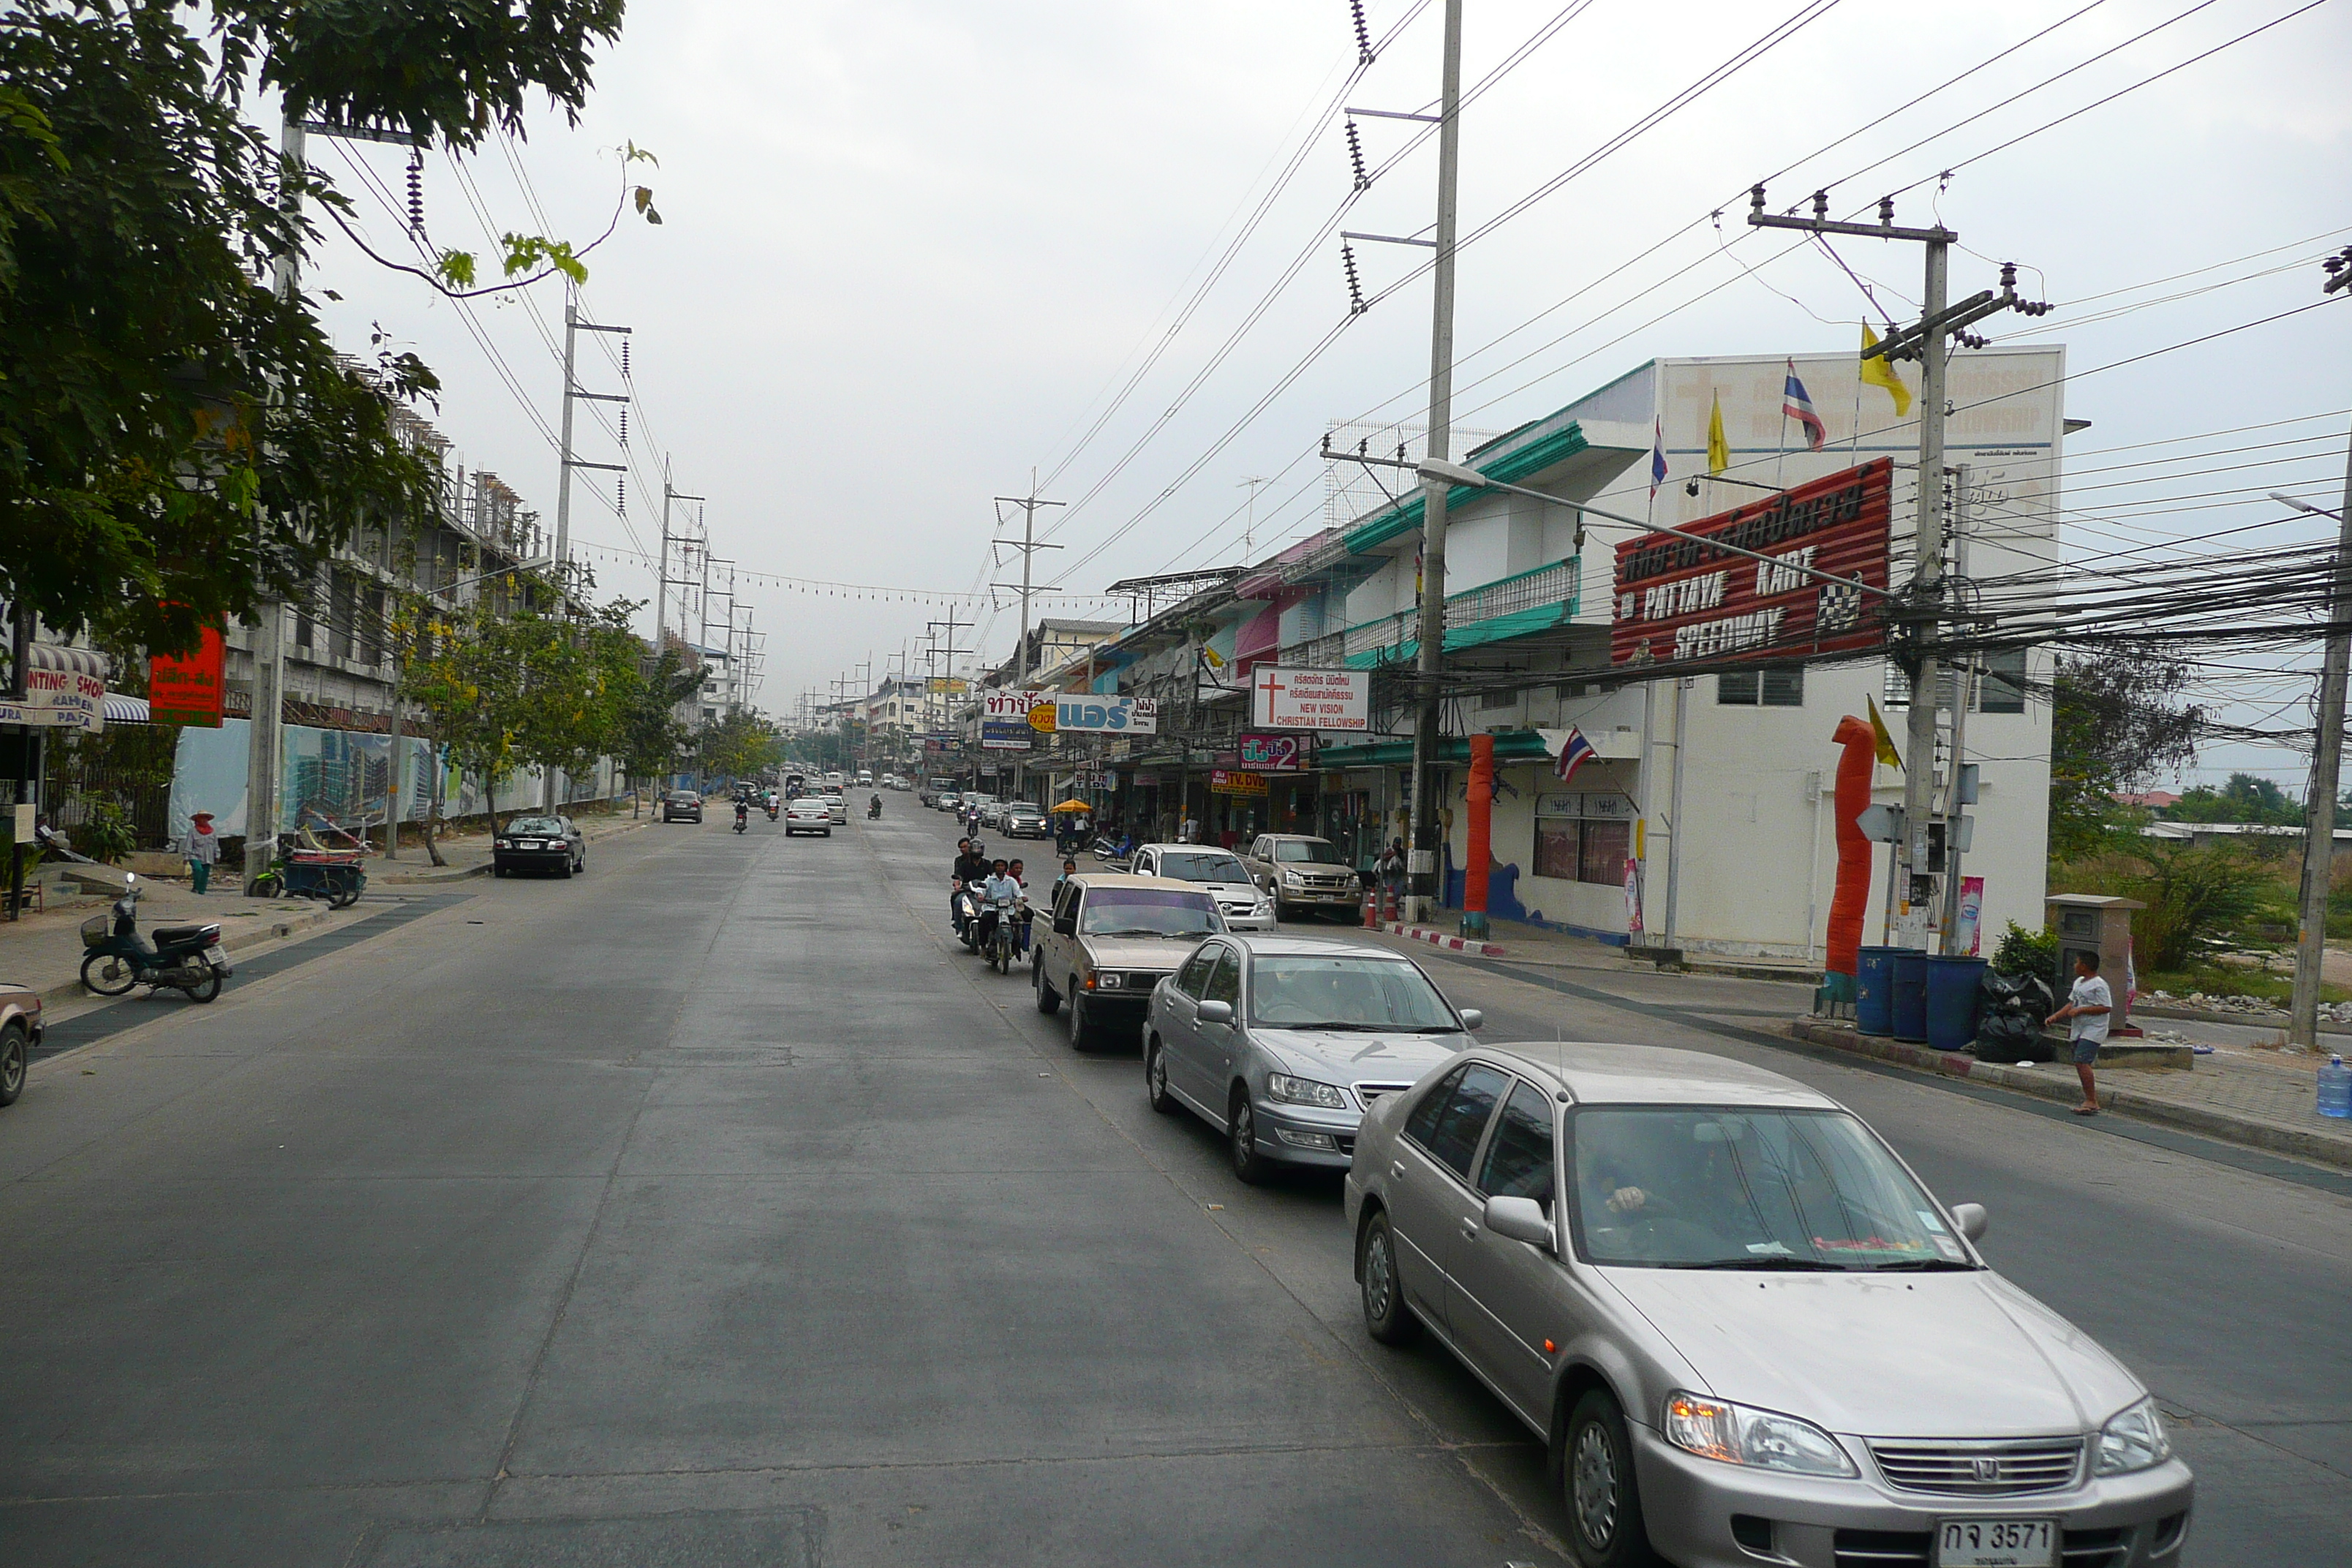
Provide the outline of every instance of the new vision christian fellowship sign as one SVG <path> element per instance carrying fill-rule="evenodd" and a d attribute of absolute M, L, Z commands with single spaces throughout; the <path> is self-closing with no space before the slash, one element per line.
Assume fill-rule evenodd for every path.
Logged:
<path fill-rule="evenodd" d="M 1253 700 L 1253 727 L 1261 730 L 1294 730 L 1361 731 L 1369 730 L 1370 671 L 1338 668 L 1265 666 L 1259 666 L 1251 675 Z"/>
<path fill-rule="evenodd" d="M 1884 643 L 1883 593 L 1887 586 L 1892 461 L 1882 458 L 1690 524 L 1685 531 L 1770 556 L 1769 562 L 1710 549 L 1698 540 L 1658 531 L 1641 535 L 1617 546 L 1610 654 L 1612 665 L 1748 659 L 1769 660 L 1874 648 Z M 1828 583 L 1814 572 L 1845 580 Z"/>

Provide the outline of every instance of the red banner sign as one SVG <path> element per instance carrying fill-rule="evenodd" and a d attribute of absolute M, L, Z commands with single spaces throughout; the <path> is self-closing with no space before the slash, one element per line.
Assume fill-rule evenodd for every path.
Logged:
<path fill-rule="evenodd" d="M 1769 562 L 1710 548 L 1697 540 L 1657 531 L 1618 545 L 1611 647 L 1612 664 L 1782 660 L 1874 647 L 1884 643 L 1883 591 L 1887 587 L 1892 460 L 1880 458 L 1690 524 L 1685 531 L 1769 556 Z M 1828 583 L 1814 572 L 1846 580 Z"/>
<path fill-rule="evenodd" d="M 184 657 L 154 656 L 151 659 L 149 706 L 152 721 L 197 727 L 221 727 L 224 691 L 222 636 L 219 630 L 208 626 L 201 630 L 199 645 Z"/>

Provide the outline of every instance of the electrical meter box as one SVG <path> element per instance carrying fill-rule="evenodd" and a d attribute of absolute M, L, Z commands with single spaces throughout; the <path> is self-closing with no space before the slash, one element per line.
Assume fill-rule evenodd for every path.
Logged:
<path fill-rule="evenodd" d="M 2097 954 L 2099 974 L 2107 981 L 2113 998 L 2110 1036 L 2137 1035 L 2128 1019 L 2129 990 L 2125 979 L 2130 965 L 2132 912 L 2147 907 L 2143 902 L 2125 898 L 2078 894 L 2053 894 L 2046 898 L 2046 929 L 2057 934 L 2060 954 L 2058 973 L 2053 979 L 2055 994 L 2063 1005 L 2074 979 L 2076 954 L 2086 951 Z"/>

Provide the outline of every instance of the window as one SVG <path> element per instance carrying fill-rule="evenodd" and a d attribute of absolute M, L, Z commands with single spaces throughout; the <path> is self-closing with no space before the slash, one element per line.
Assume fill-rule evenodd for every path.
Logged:
<path fill-rule="evenodd" d="M 1478 706 L 1483 711 L 1510 709 L 1517 705 L 1518 692 L 1512 690 L 1480 692 L 1478 699 Z"/>
<path fill-rule="evenodd" d="M 1185 994 L 1197 1000 L 1202 997 L 1208 975 L 1220 949 L 1205 945 L 1181 969 L 1175 983 L 1176 988 Z"/>
<path fill-rule="evenodd" d="M 1165 890 L 1127 888 L 1100 888 L 1092 889 L 1079 912 L 1079 929 L 1084 935 L 1137 934 L 1145 936 L 1212 934 L 1221 930 L 1213 902 L 1208 894 L 1188 889 Z"/>
<path fill-rule="evenodd" d="M 1538 818 L 1536 825 L 1536 838 L 1533 857 L 1535 875 L 1564 880 L 1580 880 L 1580 825 L 1578 821 Z"/>
<path fill-rule="evenodd" d="M 1585 883 L 1619 886 L 1625 881 L 1624 863 L 1632 851 L 1632 823 L 1622 820 L 1588 820 L 1581 823 L 1577 879 Z"/>
<path fill-rule="evenodd" d="M 1345 863 L 1336 847 L 1325 840 L 1318 838 L 1297 838 L 1280 841 L 1275 845 L 1273 858 L 1279 863 L 1293 864 L 1341 865 Z"/>
<path fill-rule="evenodd" d="M 1474 1062 L 1416 1110 L 1405 1131 L 1440 1163 L 1467 1181 L 1473 1158 L 1486 1125 L 1511 1080 L 1502 1070 L 1484 1063 Z M 1414 1126 L 1433 1101 L 1437 1106 L 1423 1135 Z"/>
<path fill-rule="evenodd" d="M 1979 710 L 1988 713 L 2021 713 L 2025 712 L 2026 650 L 2022 648 L 1996 650 L 1985 656 L 1979 691 Z"/>
<path fill-rule="evenodd" d="M 1417 966 L 1400 959 L 1263 954 L 1252 965 L 1252 1018 L 1257 1024 L 1281 1027 L 1352 1026 L 1379 1031 L 1436 1033 L 1454 1031 L 1459 1025 L 1446 1003 Z"/>
<path fill-rule="evenodd" d="M 1480 1169 L 1477 1189 L 1488 1195 L 1529 1197 L 1549 1208 L 1553 1195 L 1554 1165 L 1552 1114 L 1543 1093 L 1524 1081 L 1511 1090 Z"/>
<path fill-rule="evenodd" d="M 1236 954 L 1232 948 L 1221 948 L 1214 966 L 1202 994 L 1202 1000 L 1238 1005 L 1240 994 L 1240 972 Z"/>
<path fill-rule="evenodd" d="M 1728 671 L 1717 676 L 1717 705 L 1783 707 L 1803 706 L 1803 666 L 1772 667 L 1751 670 Z"/>

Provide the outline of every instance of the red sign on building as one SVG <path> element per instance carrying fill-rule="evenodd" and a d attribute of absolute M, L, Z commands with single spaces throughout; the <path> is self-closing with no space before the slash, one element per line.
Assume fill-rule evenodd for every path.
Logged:
<path fill-rule="evenodd" d="M 155 656 L 151 658 L 149 712 L 153 722 L 215 728 L 222 726 L 224 655 L 222 635 L 216 628 L 204 627 L 196 648 L 183 657 Z"/>
<path fill-rule="evenodd" d="M 1771 557 L 1768 562 L 1716 549 L 1682 535 L 1650 532 L 1617 546 L 1611 650 L 1612 665 L 1788 659 L 1875 647 L 1884 644 L 1883 595 L 1887 586 L 1892 460 L 1882 458 L 1688 525 L 1685 531 Z M 1813 573 L 1829 574 L 1843 582 L 1827 582 Z"/>

